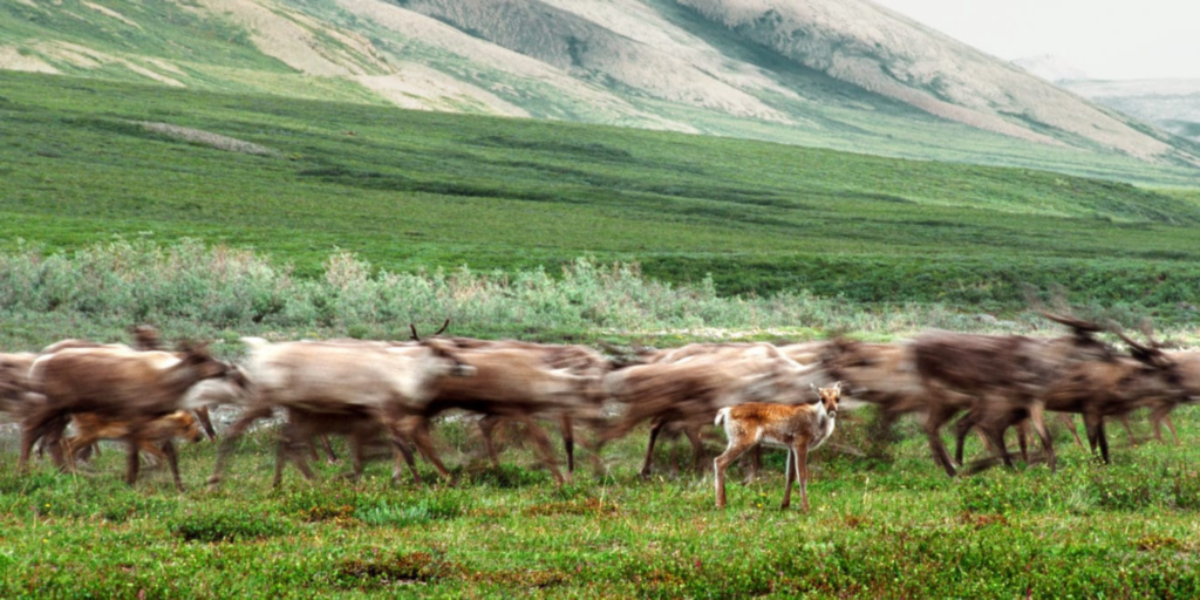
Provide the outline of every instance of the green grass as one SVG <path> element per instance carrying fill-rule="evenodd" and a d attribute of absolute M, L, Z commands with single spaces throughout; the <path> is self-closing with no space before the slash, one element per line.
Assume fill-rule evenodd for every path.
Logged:
<path fill-rule="evenodd" d="M 1121 183 L 1029 170 L 892 159 L 746 141 L 569 124 L 400 111 L 369 106 L 175 90 L 111 82 L 0 73 L 1 160 L 0 237 L 11 251 L 22 238 L 49 250 L 81 248 L 116 234 L 170 242 L 185 236 L 257 249 L 311 277 L 335 249 L 354 251 L 378 268 L 399 271 L 467 265 L 478 270 L 554 267 L 582 257 L 640 262 L 646 274 L 674 282 L 700 282 L 708 273 L 721 293 L 770 293 L 800 289 L 861 302 L 943 301 L 1006 310 L 1021 304 L 1020 283 L 1064 284 L 1078 301 L 1129 302 L 1164 310 L 1195 297 L 1200 207 L 1186 191 L 1161 192 Z M 272 156 L 254 156 L 176 139 L 139 127 L 135 121 L 167 122 L 257 143 L 277 152 Z"/>
<path fill-rule="evenodd" d="M 239 355 L 238 336 L 405 338 L 410 321 L 428 328 L 450 315 L 457 335 L 668 346 L 700 339 L 812 339 L 836 332 L 887 340 L 927 328 L 1045 334 L 1046 325 L 1025 311 L 1021 284 L 1064 285 L 1084 316 L 1114 317 L 1128 326 L 1151 314 L 1178 340 L 1194 344 L 1200 281 L 1200 180 L 1192 170 L 1145 166 L 1117 157 L 1036 148 L 932 121 L 922 128 L 900 107 L 867 124 L 837 103 L 814 109 L 826 137 L 760 125 L 759 137 L 903 154 L 916 151 L 952 161 L 989 160 L 1095 175 L 1094 180 L 1038 170 L 895 159 L 759 142 L 571 124 L 396 111 L 337 81 L 304 79 L 241 44 L 237 28 L 195 23 L 176 5 L 120 4 L 154 26 L 127 40 L 69 17 L 34 23 L 20 3 L 8 3 L 0 42 L 11 43 L 48 28 L 107 52 L 146 47 L 171 58 L 209 57 L 187 66 L 190 91 L 136 84 L 128 71 L 113 66 L 98 74 L 117 81 L 0 72 L 0 347 L 24 351 L 67 336 L 119 341 L 130 322 L 155 321 L 169 337 L 210 338 L 221 356 Z M 769 456 L 766 480 L 730 488 L 731 508 L 715 511 L 710 478 L 674 474 L 669 464 L 689 464 L 684 445 L 667 443 L 659 452 L 659 475 L 646 483 L 635 477 L 645 432 L 605 448 L 609 474 L 556 489 L 525 448 L 510 449 L 499 472 L 483 465 L 478 441 L 459 423 L 440 427 L 440 444 L 460 483 L 391 486 L 386 465 L 372 464 L 360 485 L 337 479 L 344 466 L 316 465 L 323 481 L 310 486 L 289 469 L 283 491 L 268 489 L 274 453 L 269 432 L 243 441 L 222 491 L 201 489 L 215 458 L 211 443 L 183 448 L 184 495 L 159 471 L 131 490 L 118 482 L 123 460 L 116 447 L 82 475 L 63 475 L 40 463 L 31 476 L 15 476 L 13 440 L 0 437 L 0 593 L 1 597 L 356 597 L 369 595 L 657 597 L 838 596 L 907 597 L 1191 597 L 1200 592 L 1194 524 L 1200 496 L 1195 415 L 1180 411 L 1181 446 L 1127 447 L 1113 434 L 1115 465 L 1099 466 L 1059 434 L 1062 470 L 1053 476 L 1042 466 L 949 481 L 934 467 L 917 425 L 907 423 L 890 459 L 861 459 L 824 447 L 814 455 L 813 513 L 779 512 L 783 457 Z M 221 134 L 272 148 L 270 157 L 241 154 L 148 131 L 136 121 L 162 122 Z M 746 123 L 641 99 L 645 107 L 678 112 L 716 133 L 745 134 Z M 863 423 L 840 423 L 835 443 L 867 446 Z M 595 120 L 546 98 L 538 115 Z M 259 95 L 282 90 L 328 101 Z M 988 323 L 977 316 L 986 310 L 1014 323 Z"/>
<path fill-rule="evenodd" d="M 748 597 L 916 597 L 1189 597 L 1200 589 L 1193 518 L 1200 501 L 1194 414 L 1177 415 L 1184 443 L 1176 447 L 1153 442 L 1131 448 L 1114 432 L 1114 465 L 1097 465 L 1061 431 L 1057 439 L 1062 467 L 1055 475 L 1042 465 L 951 480 L 934 467 L 917 424 L 905 424 L 890 461 L 856 458 L 825 446 L 812 456 L 811 513 L 781 510 L 783 455 L 768 453 L 765 478 L 747 485 L 731 470 L 729 509 L 715 510 L 710 475 L 674 474 L 672 464 L 691 464 L 686 443 L 662 444 L 651 481 L 636 478 L 645 430 L 605 449 L 609 475 L 600 479 L 584 468 L 573 483 L 557 490 L 516 436 L 510 440 L 501 472 L 484 465 L 479 442 L 459 424 L 445 424 L 439 432 L 444 455 L 454 465 L 458 484 L 389 484 L 389 465 L 372 463 L 362 484 L 337 479 L 346 466 L 316 465 L 320 482 L 307 484 L 289 467 L 282 491 L 270 490 L 273 436 L 258 433 L 243 440 L 221 491 L 202 488 L 215 456 L 213 444 L 188 445 L 181 450 L 187 493 L 175 493 L 166 472 L 152 472 L 133 490 L 118 482 L 124 459 L 116 446 L 83 475 L 63 475 L 40 463 L 29 477 L 14 476 L 11 447 L 0 453 L 0 539 L 0 592 L 5 598 L 114 596 L 189 597 L 417 595 L 443 597 Z M 862 421 L 841 424 L 833 442 L 860 446 L 866 442 Z"/>

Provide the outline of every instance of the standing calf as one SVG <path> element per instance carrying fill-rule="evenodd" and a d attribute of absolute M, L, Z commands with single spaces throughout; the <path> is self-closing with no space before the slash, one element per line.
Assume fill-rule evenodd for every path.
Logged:
<path fill-rule="evenodd" d="M 792 488 L 795 478 L 799 478 L 803 511 L 810 510 L 807 495 L 807 453 L 821 445 L 834 431 L 842 383 L 838 382 L 828 388 L 817 388 L 814 383 L 811 388 L 818 393 L 818 403 L 792 406 L 766 403 L 747 403 L 724 408 L 718 411 L 715 423 L 724 427 L 729 440 L 727 450 L 714 460 L 717 508 L 724 508 L 727 502 L 724 481 L 724 471 L 739 455 L 765 441 L 783 446 L 789 449 L 787 465 L 787 482 L 781 509 L 789 508 Z"/>

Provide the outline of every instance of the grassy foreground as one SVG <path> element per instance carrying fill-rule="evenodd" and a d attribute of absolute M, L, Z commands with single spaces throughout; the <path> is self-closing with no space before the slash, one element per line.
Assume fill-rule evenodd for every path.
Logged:
<path fill-rule="evenodd" d="M 813 455 L 812 513 L 777 509 L 783 488 L 782 455 L 768 454 L 767 477 L 749 485 L 731 483 L 729 509 L 714 509 L 711 475 L 673 474 L 669 463 L 689 464 L 683 444 L 667 445 L 659 452 L 659 475 L 647 482 L 635 477 L 645 431 L 604 450 L 610 474 L 598 479 L 585 468 L 571 485 L 556 489 L 545 472 L 532 469 L 532 452 L 509 446 L 500 472 L 484 465 L 478 443 L 461 422 L 443 425 L 440 435 L 447 459 L 460 466 L 456 485 L 389 484 L 389 466 L 374 462 L 359 485 L 336 478 L 345 466 L 319 466 L 322 480 L 309 485 L 290 468 L 281 491 L 271 491 L 272 437 L 267 431 L 245 438 L 222 490 L 214 492 L 201 487 L 214 462 L 213 443 L 184 447 L 182 466 L 189 491 L 178 495 L 163 470 L 131 489 L 118 482 L 123 462 L 119 448 L 105 453 L 88 475 L 63 475 L 41 463 L 30 478 L 15 475 L 11 441 L 0 456 L 0 594 L 4 597 L 360 597 L 375 594 L 432 597 L 825 597 L 1112 597 L 1183 598 L 1200 594 L 1200 547 L 1195 516 L 1200 497 L 1194 417 L 1178 415 L 1183 445 L 1147 444 L 1131 449 L 1115 434 L 1115 465 L 1100 466 L 1060 434 L 1061 471 L 1053 475 L 1043 466 L 951 480 L 935 469 L 914 424 L 905 425 L 906 440 L 894 448 L 894 461 L 856 458 L 827 445 Z M 863 423 L 842 423 L 832 444 L 865 445 Z"/>

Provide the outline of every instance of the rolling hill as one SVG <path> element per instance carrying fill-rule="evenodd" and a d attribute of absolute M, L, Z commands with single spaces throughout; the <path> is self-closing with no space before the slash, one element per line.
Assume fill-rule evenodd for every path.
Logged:
<path fill-rule="evenodd" d="M 1086 101 L 1011 66 L 865 0 L 823 0 L 798 4 L 775 0 L 201 0 L 163 3 L 7 0 L 0 4 L 0 68 L 148 83 L 195 90 L 266 94 L 427 110 L 563 120 L 756 139 L 893 156 L 1047 168 L 1077 174 L 1178 184 L 1195 180 L 1200 153 L 1195 146 Z"/>

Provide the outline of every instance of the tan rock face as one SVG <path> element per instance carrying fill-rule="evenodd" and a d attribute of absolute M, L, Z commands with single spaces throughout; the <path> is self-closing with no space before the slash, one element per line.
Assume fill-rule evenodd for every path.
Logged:
<path fill-rule="evenodd" d="M 1044 143 L 1062 143 L 1035 130 L 1031 123 L 1047 126 L 1141 158 L 1150 158 L 1172 152 L 1170 145 L 1133 129 L 1126 123 L 1076 97 L 999 60 L 865 0 L 816 0 L 800 3 L 777 0 L 679 0 L 709 18 L 810 67 L 878 93 L 890 96 L 942 117 L 1016 137 Z"/>

